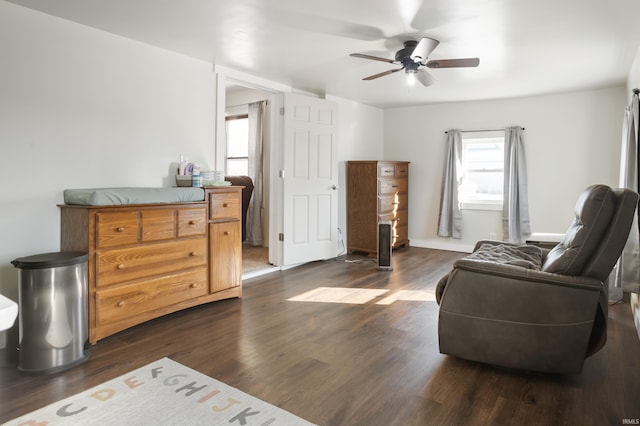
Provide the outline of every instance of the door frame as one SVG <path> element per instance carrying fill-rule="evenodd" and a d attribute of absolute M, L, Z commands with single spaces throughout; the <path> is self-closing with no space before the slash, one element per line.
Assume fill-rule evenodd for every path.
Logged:
<path fill-rule="evenodd" d="M 268 220 L 269 234 L 269 262 L 282 269 L 283 265 L 283 246 L 278 237 L 283 229 L 283 184 L 281 179 L 273 178 L 278 175 L 274 171 L 283 170 L 283 148 L 282 144 L 283 132 L 282 120 L 280 112 L 284 105 L 284 93 L 291 92 L 291 87 L 221 66 L 215 65 L 213 70 L 215 78 L 215 88 L 216 92 L 215 101 L 215 137 L 213 154 L 215 170 L 225 170 L 226 146 L 225 112 L 226 106 L 226 87 L 230 83 L 271 93 L 268 100 L 270 104 L 269 125 L 269 137 L 271 142 L 269 147 L 268 170 L 270 175 L 269 182 L 269 216 Z"/>

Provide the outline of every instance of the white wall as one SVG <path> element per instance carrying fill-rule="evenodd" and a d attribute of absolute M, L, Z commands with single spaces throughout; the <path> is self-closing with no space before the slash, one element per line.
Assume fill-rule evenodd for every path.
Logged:
<path fill-rule="evenodd" d="M 174 186 L 171 164 L 182 154 L 206 167 L 213 162 L 215 89 L 212 65 L 15 5 L 0 0 L 0 142 L 1 146 L 0 167 L 2 171 L 0 207 L 0 293 L 17 301 L 17 271 L 8 262 L 18 257 L 59 250 L 60 233 L 58 204 L 63 203 L 62 190 L 68 188 L 123 186 Z"/>
<path fill-rule="evenodd" d="M 466 130 L 495 129 L 513 125 L 525 127 L 525 147 L 528 168 L 530 213 L 533 232 L 563 233 L 572 219 L 574 205 L 580 192 L 590 184 L 601 183 L 616 186 L 618 182 L 622 117 L 627 98 L 625 86 L 542 96 L 488 101 L 439 104 L 384 110 L 384 158 L 390 160 L 410 160 L 409 235 L 412 245 L 464 251 L 470 250 L 477 239 L 488 238 L 493 231 L 501 238 L 501 212 L 464 211 L 465 230 L 462 241 L 437 237 L 437 227 L 446 130 L 453 128 Z"/>

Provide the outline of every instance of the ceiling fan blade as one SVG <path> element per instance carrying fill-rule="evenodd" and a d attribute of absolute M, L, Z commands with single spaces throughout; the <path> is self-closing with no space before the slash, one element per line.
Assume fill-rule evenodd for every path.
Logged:
<path fill-rule="evenodd" d="M 439 42 L 438 40 L 433 39 L 426 37 L 422 37 L 418 44 L 415 48 L 410 57 L 414 62 L 423 64 L 434 49 L 438 46 Z"/>
<path fill-rule="evenodd" d="M 461 58 L 457 59 L 432 60 L 427 62 L 426 66 L 430 68 L 443 68 L 466 67 L 477 67 L 479 64 L 479 58 Z"/>
<path fill-rule="evenodd" d="M 375 56 L 357 53 L 353 53 L 349 56 L 355 57 L 385 62 L 390 63 L 395 63 L 397 62 L 391 59 L 383 58 Z"/>
<path fill-rule="evenodd" d="M 377 78 L 392 74 L 393 73 L 400 71 L 404 69 L 404 67 L 401 67 L 401 68 L 389 70 L 384 72 L 367 77 L 363 78 L 363 80 L 370 80 L 377 79 Z"/>
<path fill-rule="evenodd" d="M 421 68 L 420 68 L 416 74 L 415 72 L 415 76 L 417 80 L 421 82 L 424 86 L 428 86 L 434 83 L 434 78 L 425 70 Z"/>

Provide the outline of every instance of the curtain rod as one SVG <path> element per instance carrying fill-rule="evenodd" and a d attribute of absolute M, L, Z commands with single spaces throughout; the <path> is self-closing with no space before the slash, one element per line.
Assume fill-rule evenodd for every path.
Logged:
<path fill-rule="evenodd" d="M 253 102 L 237 104 L 238 105 L 225 105 L 225 108 L 232 108 L 236 107 L 247 106 L 252 103 L 259 102 L 264 102 L 266 106 L 267 104 L 268 106 L 268 100 L 264 99 L 265 100 L 260 100 Z"/>
<path fill-rule="evenodd" d="M 504 128 L 500 128 L 502 129 L 492 129 L 474 130 L 462 130 L 461 133 L 476 132 L 485 132 L 502 131 L 507 130 Z M 520 128 L 524 131 L 525 129 L 524 127 Z M 443 133 L 448 134 L 448 130 Z"/>

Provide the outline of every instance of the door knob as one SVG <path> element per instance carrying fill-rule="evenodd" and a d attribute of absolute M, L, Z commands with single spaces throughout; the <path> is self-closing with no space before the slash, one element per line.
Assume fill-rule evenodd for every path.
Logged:
<path fill-rule="evenodd" d="M 339 188 L 339 186 L 334 184 L 335 185 L 332 185 L 331 189 L 334 190 L 340 189 Z"/>

